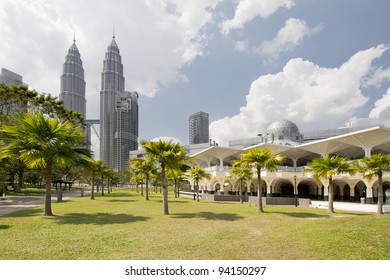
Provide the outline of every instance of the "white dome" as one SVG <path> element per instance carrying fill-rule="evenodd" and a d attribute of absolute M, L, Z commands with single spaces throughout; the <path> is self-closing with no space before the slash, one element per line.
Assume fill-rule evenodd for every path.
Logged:
<path fill-rule="evenodd" d="M 302 141 L 302 137 L 296 124 L 288 120 L 279 120 L 274 122 L 269 125 L 266 134 L 266 142 L 271 143 L 275 143 L 287 145 L 293 144 L 289 142 L 297 143 L 301 143 Z"/>

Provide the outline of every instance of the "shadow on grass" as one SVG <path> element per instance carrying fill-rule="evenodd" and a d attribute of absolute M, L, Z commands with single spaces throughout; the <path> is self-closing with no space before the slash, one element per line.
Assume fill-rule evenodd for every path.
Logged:
<path fill-rule="evenodd" d="M 175 200 L 170 200 L 169 203 L 173 203 L 182 204 L 190 203 L 190 201 Z"/>
<path fill-rule="evenodd" d="M 0 225 L 0 230 L 4 230 L 10 228 L 10 226 L 8 225 Z"/>
<path fill-rule="evenodd" d="M 317 219 L 324 218 L 329 218 L 332 216 L 325 214 L 326 215 L 322 214 L 311 213 L 301 212 L 287 212 L 277 211 L 268 212 L 271 214 L 281 214 L 292 217 L 297 218 L 319 218 Z"/>
<path fill-rule="evenodd" d="M 148 217 L 128 215 L 129 214 L 122 214 L 100 213 L 89 214 L 81 213 L 72 213 L 62 216 L 56 216 L 56 222 L 60 224 L 92 224 L 96 225 L 115 224 L 121 224 L 139 222 L 145 221 L 149 219 Z"/>
<path fill-rule="evenodd" d="M 235 221 L 241 219 L 245 218 L 244 217 L 236 214 L 226 213 L 222 213 L 204 212 L 200 212 L 198 213 L 186 213 L 172 214 L 172 217 L 175 218 L 185 219 L 186 218 L 198 218 L 208 220 L 216 220 L 231 221 Z"/>
<path fill-rule="evenodd" d="M 127 199 L 119 200 L 121 199 L 111 199 L 107 201 L 110 202 L 135 202 L 135 200 Z"/>
<path fill-rule="evenodd" d="M 40 214 L 43 215 L 43 211 L 45 211 L 41 208 L 28 208 L 30 209 L 25 209 L 16 211 L 8 214 L 4 215 L 4 217 L 21 217 L 36 216 Z"/>

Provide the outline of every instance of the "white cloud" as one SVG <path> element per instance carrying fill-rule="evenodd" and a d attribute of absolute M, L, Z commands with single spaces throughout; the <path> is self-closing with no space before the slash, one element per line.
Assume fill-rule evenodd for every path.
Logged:
<path fill-rule="evenodd" d="M 253 137 L 260 132 L 265 132 L 266 128 L 272 121 L 286 118 L 298 124 L 300 130 L 325 129 L 331 127 L 339 127 L 354 116 L 359 108 L 366 104 L 369 98 L 362 94 L 361 88 L 365 79 L 372 75 L 373 61 L 381 56 L 389 47 L 381 45 L 356 53 L 346 62 L 338 68 L 324 68 L 311 62 L 298 58 L 290 60 L 280 73 L 261 76 L 251 84 L 249 93 L 246 97 L 247 102 L 246 106 L 242 107 L 239 114 L 212 122 L 210 126 L 210 136 L 223 146 L 230 140 L 248 137 Z M 382 111 L 383 107 L 377 108 Z"/>
<path fill-rule="evenodd" d="M 162 85 L 173 83 L 188 83 L 188 78 L 180 72 L 181 68 L 190 64 L 199 56 L 203 56 L 203 51 L 209 39 L 202 29 L 213 20 L 213 10 L 221 0 L 208 0 L 190 1 L 170 0 L 136 1 L 118 0 L 114 2 L 102 0 L 88 0 L 78 1 L 74 0 L 60 1 L 32 0 L 1 0 L 0 5 L 0 66 L 22 75 L 25 82 L 38 91 L 58 95 L 60 90 L 60 78 L 65 57 L 73 39 L 74 29 L 76 33 L 76 43 L 80 52 L 85 72 L 87 107 L 87 118 L 98 119 L 99 115 L 101 80 L 104 56 L 111 39 L 113 24 L 115 24 L 116 39 L 121 54 L 125 78 L 125 90 L 137 90 L 141 95 L 154 96 Z M 98 155 L 98 139 L 93 137 L 94 153 Z"/>
<path fill-rule="evenodd" d="M 380 120 L 386 124 L 390 124 L 390 88 L 389 88 L 384 96 L 380 99 L 375 102 L 375 106 L 371 111 L 369 114 L 369 118 L 372 119 Z"/>
<path fill-rule="evenodd" d="M 383 69 L 381 66 L 380 68 L 376 69 L 371 77 L 365 82 L 365 86 L 373 86 L 377 87 L 385 80 L 390 80 L 390 68 Z"/>
<path fill-rule="evenodd" d="M 269 61 L 271 61 L 278 57 L 280 53 L 284 53 L 290 51 L 295 47 L 300 44 L 305 37 L 308 37 L 320 31 L 323 27 L 319 26 L 312 29 L 308 27 L 305 21 L 299 19 L 293 18 L 289 18 L 285 23 L 284 27 L 279 30 L 276 37 L 268 41 L 263 42 L 260 47 L 256 51 L 262 54 Z"/>
<path fill-rule="evenodd" d="M 177 138 L 169 136 L 161 136 L 154 138 L 149 141 L 154 142 L 156 142 L 160 140 L 165 141 L 172 141 L 173 143 L 177 143 L 181 144 L 181 140 Z"/>
<path fill-rule="evenodd" d="M 161 85 L 167 85 L 173 82 L 185 82 L 189 80 L 179 72 L 182 67 L 192 63 L 197 56 L 201 56 L 209 38 L 205 35 L 202 28 L 213 20 L 212 11 L 221 0 L 183 1 L 176 0 L 130 1 L 119 0 L 114 2 L 99 0 L 90 0 L 78 1 L 74 0 L 49 2 L 44 0 L 25 1 L 19 0 L 3 0 L 0 4 L 1 15 L 0 20 L 0 55 L 1 67 L 7 68 L 22 75 L 25 82 L 37 90 L 58 95 L 60 85 L 59 81 L 65 56 L 72 42 L 74 28 L 76 32 L 76 43 L 81 53 L 87 86 L 88 112 L 96 118 L 99 114 L 98 107 L 102 64 L 107 47 L 111 40 L 113 23 L 115 25 L 117 42 L 122 56 L 127 90 L 137 90 L 141 95 L 154 96 Z"/>
<path fill-rule="evenodd" d="M 241 53 L 244 52 L 246 52 L 248 49 L 248 41 L 246 40 L 242 41 L 236 41 L 235 44 L 235 50 Z"/>
<path fill-rule="evenodd" d="M 390 124 L 390 87 L 387 91 L 382 98 L 377 100 L 374 105 L 374 108 L 372 108 L 367 118 L 363 118 L 353 117 L 348 120 L 345 125 L 348 126 L 360 127 L 376 125 L 384 125 L 389 128 Z"/>
<path fill-rule="evenodd" d="M 240 0 L 236 8 L 234 17 L 233 19 L 224 21 L 220 26 L 222 34 L 228 35 L 232 29 L 242 29 L 247 23 L 251 21 L 257 17 L 266 18 L 275 13 L 278 9 L 283 7 L 289 9 L 295 4 L 293 0 Z"/>

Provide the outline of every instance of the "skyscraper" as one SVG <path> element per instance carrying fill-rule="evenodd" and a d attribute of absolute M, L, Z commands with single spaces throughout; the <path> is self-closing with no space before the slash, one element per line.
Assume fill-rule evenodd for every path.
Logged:
<path fill-rule="evenodd" d="M 189 144 L 193 144 L 208 143 L 209 141 L 209 114 L 204 112 L 198 112 L 191 115 L 190 114 L 189 121 Z"/>
<path fill-rule="evenodd" d="M 103 71 L 101 77 L 102 79 L 100 97 L 100 156 L 106 165 L 111 165 L 115 170 L 120 170 L 128 166 L 129 151 L 138 149 L 138 94 L 135 92 L 128 92 L 124 91 L 125 85 L 125 79 L 123 75 L 123 67 L 119 50 L 114 35 L 107 49 L 103 63 Z"/>
<path fill-rule="evenodd" d="M 86 106 L 85 89 L 86 83 L 84 79 L 84 71 L 81 58 L 80 53 L 76 45 L 75 40 L 73 40 L 73 43 L 70 47 L 66 56 L 61 77 L 60 94 L 60 98 L 64 100 L 64 106 L 76 112 L 81 113 L 83 118 L 86 119 Z"/>
<path fill-rule="evenodd" d="M 7 85 L 19 85 L 23 84 L 22 77 L 22 76 L 11 71 L 7 69 L 3 68 L 1 68 L 0 81 L 0 83 L 4 83 Z"/>
<path fill-rule="evenodd" d="M 76 45 L 75 38 L 72 44 L 69 49 L 64 61 L 63 68 L 61 77 L 60 90 L 60 99 L 64 100 L 64 106 L 72 110 L 81 114 L 84 120 L 86 120 L 86 100 L 85 91 L 86 83 L 84 79 L 84 71 L 81 58 L 80 53 Z M 84 131 L 87 145 L 88 148 L 91 148 L 91 138 L 90 125 L 86 123 L 86 127 Z"/>

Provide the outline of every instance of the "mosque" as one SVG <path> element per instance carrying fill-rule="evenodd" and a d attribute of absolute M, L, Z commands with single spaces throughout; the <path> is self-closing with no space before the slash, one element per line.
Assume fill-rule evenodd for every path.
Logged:
<path fill-rule="evenodd" d="M 390 130 L 381 125 L 362 128 L 344 128 L 310 132 L 301 134 L 296 124 L 288 120 L 279 120 L 270 124 L 264 134 L 259 134 L 253 138 L 230 141 L 228 147 L 223 147 L 213 143 L 193 145 L 189 146 L 193 164 L 203 168 L 212 175 L 212 179 L 199 182 L 200 190 L 204 198 L 211 197 L 236 197 L 239 189 L 239 181 L 229 178 L 229 172 L 233 160 L 237 160 L 243 152 L 257 147 L 270 149 L 275 154 L 283 154 L 286 159 L 283 166 L 279 166 L 277 172 L 270 172 L 264 169 L 261 173 L 262 180 L 261 185 L 262 195 L 267 199 L 278 198 L 291 199 L 286 204 L 291 204 L 293 198 L 299 203 L 310 200 L 328 200 L 328 180 L 316 180 L 311 173 L 304 172 L 305 166 L 316 157 L 340 155 L 350 160 L 359 159 L 372 154 L 383 153 L 387 155 L 390 151 Z M 378 198 L 378 183 L 376 177 L 370 180 L 365 178 L 360 174 L 351 175 L 347 174 L 339 174 L 333 177 L 335 201 L 376 203 Z M 247 198 L 257 195 L 257 179 L 255 174 L 252 179 L 245 182 L 243 191 Z M 390 172 L 383 176 L 384 204 L 390 204 Z"/>

